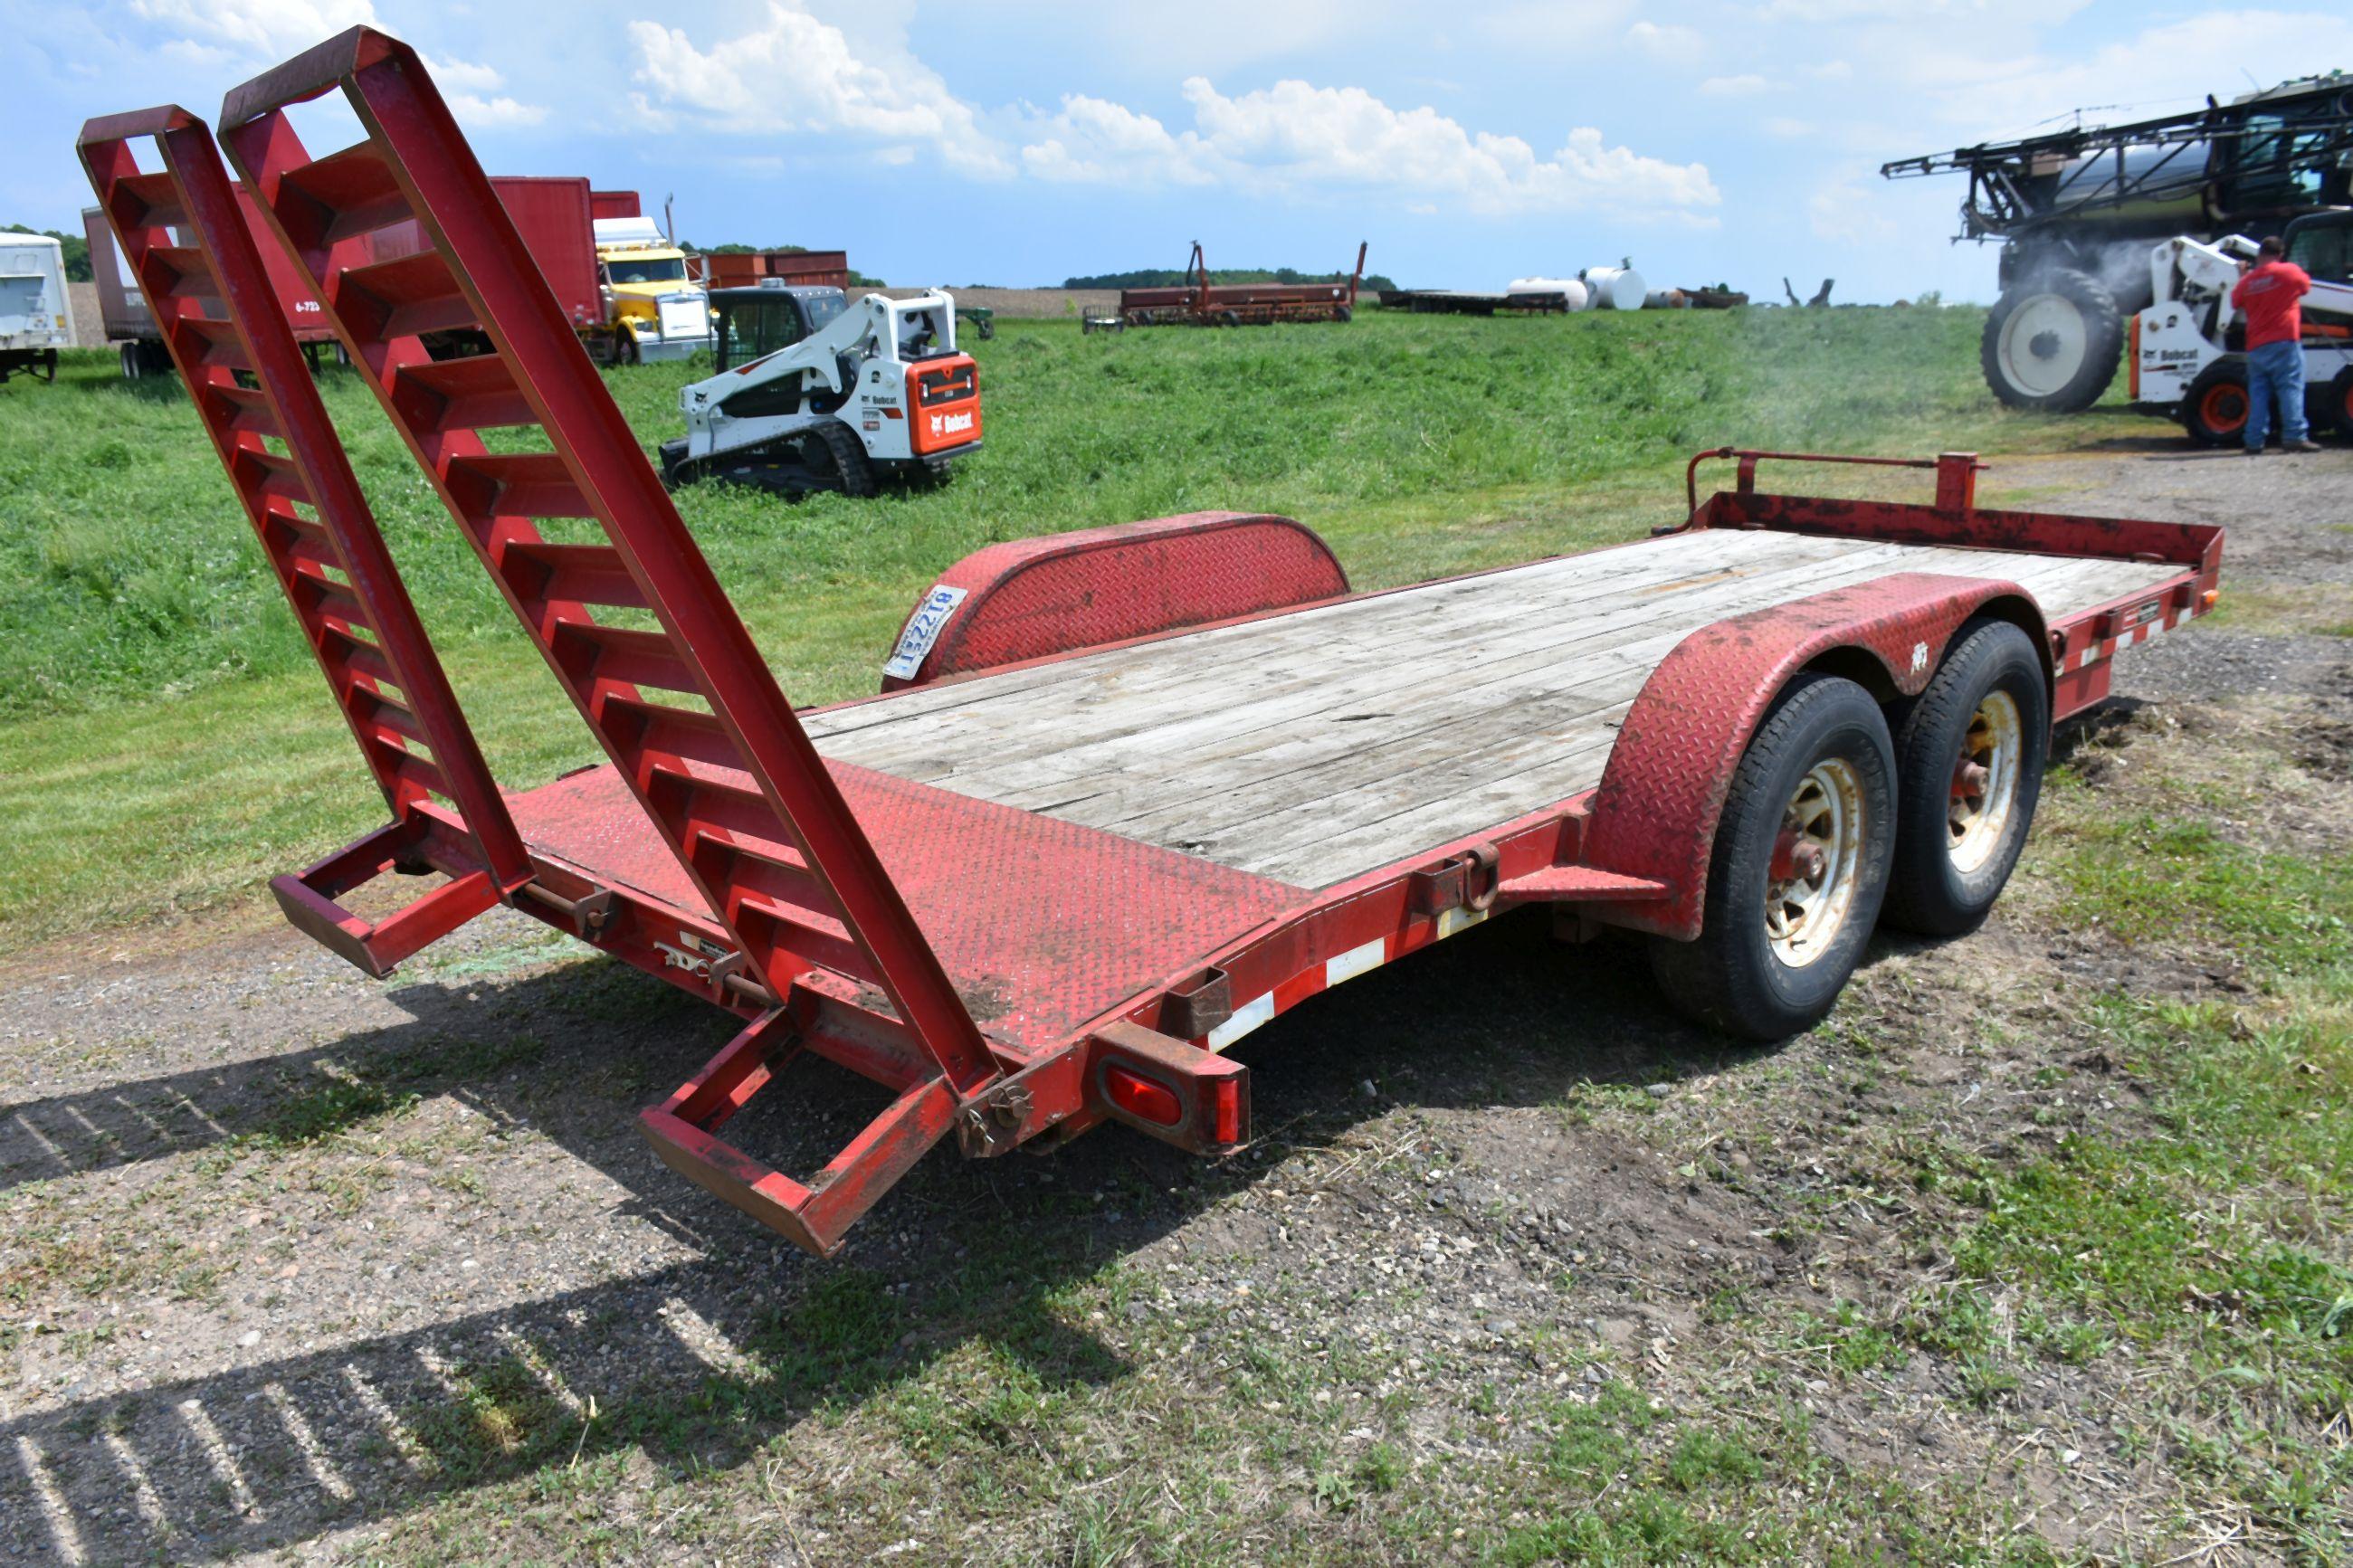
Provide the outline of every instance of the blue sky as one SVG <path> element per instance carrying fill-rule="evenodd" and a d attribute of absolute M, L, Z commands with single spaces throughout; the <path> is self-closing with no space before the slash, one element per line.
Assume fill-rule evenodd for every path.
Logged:
<path fill-rule="evenodd" d="M 2126 119 L 2329 68 L 2353 68 L 2353 13 L 2331 6 L 2240 9 L 2073 0 L 1753 0 L 1672 5 L 1210 0 L 1134 7 L 1046 1 L 726 0 L 674 9 L 642 0 L 578 0 L 558 6 L 362 0 L 0 0 L 18 63 L 0 113 L 11 155 L 0 178 L 0 219 L 72 230 L 88 198 L 70 145 L 83 118 L 169 99 L 212 117 L 226 89 L 353 22 L 371 22 L 420 48 L 491 173 L 571 174 L 675 200 L 679 230 L 691 238 L 847 247 L 856 266 L 898 283 L 1051 284 L 1067 275 L 1179 262 L 1198 237 L 1216 265 L 1342 266 L 1367 238 L 1371 267 L 1409 285 L 1484 288 L 1630 257 L 1654 282 L 1728 282 L 1765 295 L 1835 275 L 1841 299 L 1991 298 L 1993 252 L 1948 244 L 1959 181 L 1882 182 L 1882 160 L 2025 131 L 2078 106 Z"/>

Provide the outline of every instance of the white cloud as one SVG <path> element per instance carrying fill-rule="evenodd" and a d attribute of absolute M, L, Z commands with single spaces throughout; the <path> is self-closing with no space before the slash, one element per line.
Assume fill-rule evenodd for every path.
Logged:
<path fill-rule="evenodd" d="M 1023 169 L 1041 178 L 1062 183 L 1213 184 L 1215 154 L 1193 131 L 1173 136 L 1160 121 L 1110 101 L 1082 95 L 1065 96 L 1060 111 L 1034 132 L 1043 138 L 1020 148 Z"/>
<path fill-rule="evenodd" d="M 488 65 L 438 58 L 420 56 L 453 113 L 467 129 L 477 130 L 540 124 L 548 113 L 544 106 L 525 103 L 497 90 L 505 85 L 501 73 Z"/>
<path fill-rule="evenodd" d="M 1573 5 L 1558 0 L 1524 0 L 1486 11 L 1478 16 L 1474 27 L 1493 44 L 1518 52 L 1583 49 L 1617 36 L 1628 15 L 1636 8 L 1631 0 L 1577 0 Z M 1399 18 L 1403 26 L 1415 26 L 1415 17 Z"/>
<path fill-rule="evenodd" d="M 132 13 L 178 35 L 167 47 L 189 50 L 203 58 L 277 60 L 301 51 L 355 26 L 382 26 L 370 0 L 132 0 Z M 459 121 L 472 130 L 537 124 L 546 118 L 546 109 L 497 91 L 504 85 L 501 73 L 491 67 L 460 59 L 442 58 L 419 51 L 430 73 Z"/>
<path fill-rule="evenodd" d="M 1807 202 L 1810 226 L 1813 233 L 1823 240 L 1852 245 L 1873 245 L 1894 240 L 1903 233 L 1903 226 L 1888 215 L 1887 189 L 1882 182 L 1857 174 L 1846 174 L 1821 183 Z"/>
<path fill-rule="evenodd" d="M 1905 23 L 1968 21 L 1974 23 L 2010 22 L 2031 27 L 2054 26 L 2088 5 L 2092 0 L 1768 0 L 1758 14 L 1767 21 L 1792 21 L 1812 24 L 1856 22 Z"/>
<path fill-rule="evenodd" d="M 2353 62 L 2353 20 L 2342 12 L 2211 11 L 2109 43 L 2084 57 L 2061 61 L 2038 53 L 2010 53 L 1985 58 L 1954 51 L 1912 52 L 1896 66 L 1906 82 L 1926 92 L 1946 121 L 1991 134 L 2025 132 L 2078 107 L 2116 106 L 2087 116 L 2091 121 L 2124 121 L 2194 106 L 2207 91 L 2230 98 L 2252 78 L 2266 87 L 2327 64 Z"/>
<path fill-rule="evenodd" d="M 1635 23 L 1626 30 L 1625 40 L 1640 50 L 1663 60 L 1690 60 L 1706 53 L 1707 41 L 1704 36 L 1693 27 L 1676 24 L 1661 24 L 1643 19 Z"/>
<path fill-rule="evenodd" d="M 142 18 L 173 28 L 185 39 L 244 54 L 280 58 L 307 47 L 355 25 L 376 25 L 377 19 L 370 0 L 132 0 L 132 11 Z"/>
<path fill-rule="evenodd" d="M 682 30 L 652 21 L 631 21 L 627 29 L 638 58 L 634 78 L 652 89 L 637 101 L 657 122 L 681 112 L 715 130 L 736 133 L 773 133 L 779 130 L 845 134 L 887 143 L 914 143 L 930 147 L 949 165 L 980 176 L 1009 173 L 1001 144 L 983 131 L 972 108 L 953 95 L 937 74 L 909 57 L 877 63 L 854 50 L 843 31 L 782 0 L 769 0 L 764 24 L 702 52 Z"/>
<path fill-rule="evenodd" d="M 1703 96 L 1720 97 L 1751 96 L 1772 90 L 1775 85 L 1761 74 L 1745 73 L 1739 75 L 1711 77 L 1701 81 L 1697 89 Z"/>
<path fill-rule="evenodd" d="M 1222 95 L 1208 79 L 1195 76 L 1181 89 L 1195 113 L 1195 130 L 1169 142 L 1192 165 L 1240 184 L 1282 188 L 1387 190 L 1406 196 L 1447 198 L 1461 207 L 1482 213 L 1588 209 L 1646 215 L 1672 214 L 1704 222 L 1721 197 L 1704 163 L 1673 163 L 1607 143 L 1598 128 L 1574 128 L 1559 149 L 1546 158 L 1521 138 L 1473 131 L 1428 107 L 1399 110 L 1361 88 L 1319 88 L 1296 79 L 1236 96 Z"/>
<path fill-rule="evenodd" d="M 544 106 L 522 102 L 512 97 L 503 95 L 484 98 L 470 92 L 445 93 L 445 100 L 457 119 L 470 130 L 537 125 L 545 120 L 547 111 Z"/>

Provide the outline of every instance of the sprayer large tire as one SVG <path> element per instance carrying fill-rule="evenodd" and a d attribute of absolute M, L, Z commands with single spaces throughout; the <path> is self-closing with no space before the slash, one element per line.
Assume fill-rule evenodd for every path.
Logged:
<path fill-rule="evenodd" d="M 2063 268 L 2043 272 L 2004 292 L 1988 317 L 1981 338 L 1979 363 L 1986 381 L 2000 401 L 2010 407 L 2059 412 L 2077 412 L 2094 404 L 2114 378 L 2121 355 L 2125 332 L 2123 316 L 2109 290 L 2086 273 Z"/>

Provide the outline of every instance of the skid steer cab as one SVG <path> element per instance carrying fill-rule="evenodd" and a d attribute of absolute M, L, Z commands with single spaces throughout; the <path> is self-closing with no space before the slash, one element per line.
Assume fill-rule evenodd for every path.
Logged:
<path fill-rule="evenodd" d="M 718 373 L 681 394 L 688 434 L 660 448 L 665 478 L 671 488 L 707 479 L 754 484 L 789 494 L 823 489 L 871 497 L 884 478 L 943 478 L 954 460 L 979 449 L 982 435 L 978 366 L 955 347 L 956 310 L 952 295 L 936 289 L 900 300 L 871 293 L 851 302 L 840 289 L 769 280 L 758 286 L 713 290 Z"/>

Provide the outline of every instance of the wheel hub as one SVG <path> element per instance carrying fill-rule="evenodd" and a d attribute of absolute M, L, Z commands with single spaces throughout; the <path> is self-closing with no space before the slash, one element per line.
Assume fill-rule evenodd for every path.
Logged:
<path fill-rule="evenodd" d="M 2090 332 L 2083 312 L 2074 301 L 2059 293 L 2041 293 L 2023 299 L 2003 321 L 1999 340 L 1999 361 L 2003 374 L 2012 386 L 2031 396 L 2049 396 L 2062 392 L 2080 371 L 2090 350 Z"/>
<path fill-rule="evenodd" d="M 2000 846 L 2015 810 L 2023 748 L 2022 724 L 2017 703 L 2006 691 L 1989 691 L 1974 711 L 1955 765 L 1947 810 L 1948 852 L 1957 869 L 1970 874 L 1984 866 Z"/>
<path fill-rule="evenodd" d="M 1763 915 L 1768 945 L 1777 959 L 1790 968 L 1806 967 L 1831 949 L 1852 910 L 1860 881 L 1866 822 L 1862 783 L 1853 765 L 1841 758 L 1828 758 L 1817 763 L 1798 783 L 1788 802 L 1767 875 Z"/>

